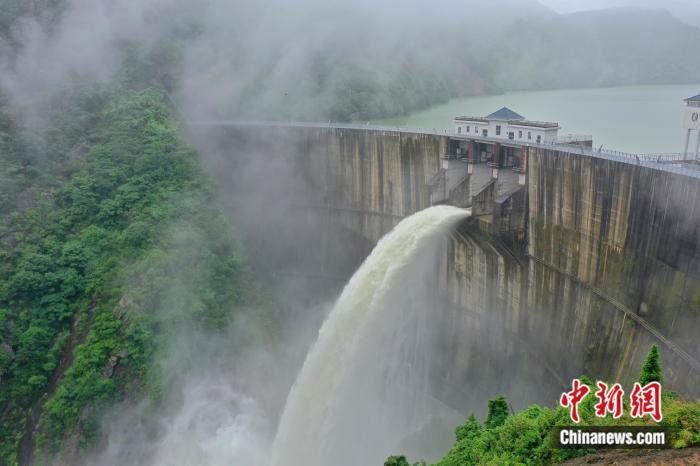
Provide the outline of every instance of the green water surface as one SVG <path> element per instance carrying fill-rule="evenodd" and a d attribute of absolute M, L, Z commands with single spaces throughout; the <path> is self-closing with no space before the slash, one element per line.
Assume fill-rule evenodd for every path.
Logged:
<path fill-rule="evenodd" d="M 700 84 L 694 85 L 675 85 L 631 86 L 608 88 L 515 92 L 498 95 L 454 99 L 447 103 L 404 117 L 371 122 L 377 124 L 386 124 L 431 129 L 452 129 L 452 118 L 457 115 L 484 116 L 506 106 L 532 120 L 558 122 L 562 128 L 560 134 L 572 133 L 593 135 L 594 145 L 616 150 L 641 153 L 682 152 L 686 140 L 682 125 L 685 103 L 683 99 L 700 93 Z"/>

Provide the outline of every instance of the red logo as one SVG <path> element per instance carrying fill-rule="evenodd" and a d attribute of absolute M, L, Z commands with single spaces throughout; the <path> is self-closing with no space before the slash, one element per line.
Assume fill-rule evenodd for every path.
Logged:
<path fill-rule="evenodd" d="M 663 418 L 661 410 L 661 386 L 659 382 L 653 381 L 642 387 L 639 383 L 634 383 L 634 388 L 630 396 L 631 417 L 638 418 L 648 415 L 656 422 L 660 422 Z M 597 417 L 604 417 L 610 412 L 616 420 L 622 416 L 624 407 L 623 402 L 624 392 L 620 384 L 616 383 L 609 388 L 604 382 L 598 381 L 595 395 L 599 400 L 594 406 L 594 412 Z M 559 402 L 562 407 L 570 408 L 570 418 L 575 423 L 580 423 L 580 417 L 578 411 L 578 405 L 590 393 L 590 388 L 577 379 L 573 379 L 571 391 L 562 394 Z"/>
<path fill-rule="evenodd" d="M 648 414 L 655 422 L 660 422 L 663 418 L 661 410 L 661 386 L 659 382 L 653 381 L 643 387 L 638 383 L 634 383 L 634 388 L 630 396 L 631 408 L 631 417 L 636 418 L 640 418 Z"/>
<path fill-rule="evenodd" d="M 573 379 L 572 384 L 572 391 L 563 393 L 560 398 L 560 404 L 564 407 L 570 407 L 570 416 L 573 422 L 579 423 L 580 419 L 578 413 L 578 404 L 587 396 L 591 389 L 586 385 L 581 383 L 579 379 Z"/>
<path fill-rule="evenodd" d="M 598 389 L 595 394 L 599 401 L 594 407 L 596 416 L 601 417 L 605 417 L 608 412 L 613 414 L 613 417 L 616 419 L 622 416 L 623 410 L 623 398 L 624 392 L 619 383 L 614 384 L 609 390 L 606 384 L 601 381 L 597 382 Z"/>

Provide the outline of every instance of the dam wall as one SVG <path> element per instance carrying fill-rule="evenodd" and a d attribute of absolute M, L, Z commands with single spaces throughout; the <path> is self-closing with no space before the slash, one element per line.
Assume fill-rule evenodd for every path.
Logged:
<path fill-rule="evenodd" d="M 660 345 L 668 388 L 690 396 L 700 396 L 700 347 L 695 333 L 700 316 L 700 291 L 698 250 L 700 213 L 694 201 L 700 198 L 700 180 L 652 168 L 544 148 L 529 147 L 525 150 L 526 186 L 498 194 L 495 189 L 479 189 L 473 204 L 476 216 L 457 231 L 443 249 L 435 279 L 441 301 L 432 312 L 441 313 L 443 357 L 435 363 L 435 379 L 443 400 L 456 409 L 477 404 L 501 392 L 519 406 L 532 402 L 550 403 L 572 378 L 582 375 L 622 383 L 629 389 L 652 342 Z M 325 259 L 311 267 L 347 279 L 374 244 L 402 218 L 431 205 L 431 180 L 435 179 L 450 143 L 447 136 L 367 129 L 268 126 L 223 126 L 196 130 L 197 136 L 217 156 L 208 161 L 212 173 L 241 190 L 230 195 L 245 205 L 279 205 L 265 210 L 270 224 L 258 236 L 270 235 L 265 248 L 292 241 L 279 239 L 289 230 L 289 219 L 298 220 L 299 235 L 309 239 L 308 249 L 299 246 L 296 258 L 315 254 Z M 259 173 L 270 173 L 270 186 L 251 186 L 245 179 L 260 180 Z M 345 251 L 348 266 L 338 269 L 337 253 Z M 499 367 L 509 367 L 508 373 L 497 372 Z"/>
<path fill-rule="evenodd" d="M 551 295 L 561 298 L 560 308 L 589 309 L 589 313 L 601 314 L 599 320 L 606 323 L 597 330 L 590 328 L 588 339 L 605 345 L 593 359 L 611 359 L 618 372 L 609 374 L 625 380 L 633 379 L 652 339 L 659 343 L 665 358 L 669 384 L 696 395 L 700 394 L 696 361 L 700 360 L 700 346 L 697 336 L 697 325 L 700 320 L 700 209 L 700 179 L 638 165 L 550 150 L 536 149 L 529 152 L 527 181 L 528 197 L 528 255 L 534 259 L 531 266 L 542 279 L 535 279 L 537 285 L 545 279 Z M 537 286 L 531 289 L 537 303 L 547 297 Z M 653 329 L 653 338 L 643 337 L 645 330 Z M 585 326 L 586 319 L 576 319 Z"/>
<path fill-rule="evenodd" d="M 487 375 L 474 370 L 474 355 L 487 350 L 489 359 L 501 358 L 495 366 L 528 370 L 516 376 L 525 388 L 542 381 L 542 387 L 569 384 L 571 379 L 582 375 L 623 383 L 627 388 L 636 378 L 651 344 L 656 343 L 662 351 L 667 387 L 693 397 L 700 396 L 700 342 L 697 337 L 700 308 L 699 254 L 700 236 L 700 179 L 638 165 L 543 148 L 528 148 L 526 188 L 490 201 L 487 188 L 473 200 L 474 222 L 453 236 L 450 246 L 445 250 L 439 285 L 453 306 L 449 307 L 446 334 L 470 336 L 460 343 L 470 347 L 454 352 L 447 378 L 490 380 Z M 490 207 L 493 212 L 493 223 L 485 229 L 478 216 Z M 509 204 L 526 203 L 525 218 L 509 214 L 514 211 Z M 506 392 L 517 401 L 520 397 L 516 388 L 504 386 L 499 392 Z M 524 238 L 516 234 L 523 220 L 527 230 Z M 521 355 L 511 348 L 518 345 Z"/>
<path fill-rule="evenodd" d="M 325 210 L 328 214 L 374 243 L 403 218 L 430 206 L 429 179 L 439 171 L 441 156 L 447 152 L 448 136 L 413 133 L 335 128 L 267 126 L 219 126 L 212 128 L 192 128 L 195 144 L 211 153 L 211 145 L 215 145 L 214 160 L 207 160 L 213 173 L 245 178 L 248 173 L 252 177 L 261 173 L 278 186 L 280 204 L 293 209 Z"/>

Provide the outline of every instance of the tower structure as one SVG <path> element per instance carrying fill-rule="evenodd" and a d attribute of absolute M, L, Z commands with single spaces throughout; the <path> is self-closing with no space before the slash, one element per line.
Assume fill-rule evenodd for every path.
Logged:
<path fill-rule="evenodd" d="M 695 141 L 694 160 L 700 159 L 700 93 L 699 95 L 685 99 L 686 107 L 684 121 L 684 127 L 686 130 L 686 136 L 684 154 L 684 158 L 688 158 L 691 140 L 693 130 L 696 134 Z"/>

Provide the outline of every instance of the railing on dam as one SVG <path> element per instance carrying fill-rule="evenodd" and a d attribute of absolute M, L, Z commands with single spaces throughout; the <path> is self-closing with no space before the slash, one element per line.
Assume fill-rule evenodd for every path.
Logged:
<path fill-rule="evenodd" d="M 569 144 L 588 143 L 592 143 L 593 139 L 593 135 L 571 134 L 564 134 L 558 136 L 556 142 L 562 144 Z"/>
<path fill-rule="evenodd" d="M 209 121 L 187 122 L 190 127 L 214 127 L 218 126 L 255 127 L 283 127 L 345 129 L 378 131 L 434 135 L 466 140 L 474 140 L 478 142 L 504 144 L 510 146 L 545 148 L 562 152 L 599 158 L 642 166 L 649 168 L 680 174 L 700 179 L 700 165 L 693 167 L 685 155 L 681 153 L 632 153 L 612 150 L 601 147 L 593 148 L 558 142 L 527 142 L 501 138 L 477 136 L 469 136 L 462 134 L 457 134 L 448 129 L 420 128 L 401 126 L 387 126 L 351 123 L 337 123 L 333 122 L 321 123 L 292 121 L 288 122 L 256 121 L 237 121 L 215 120 Z"/>

